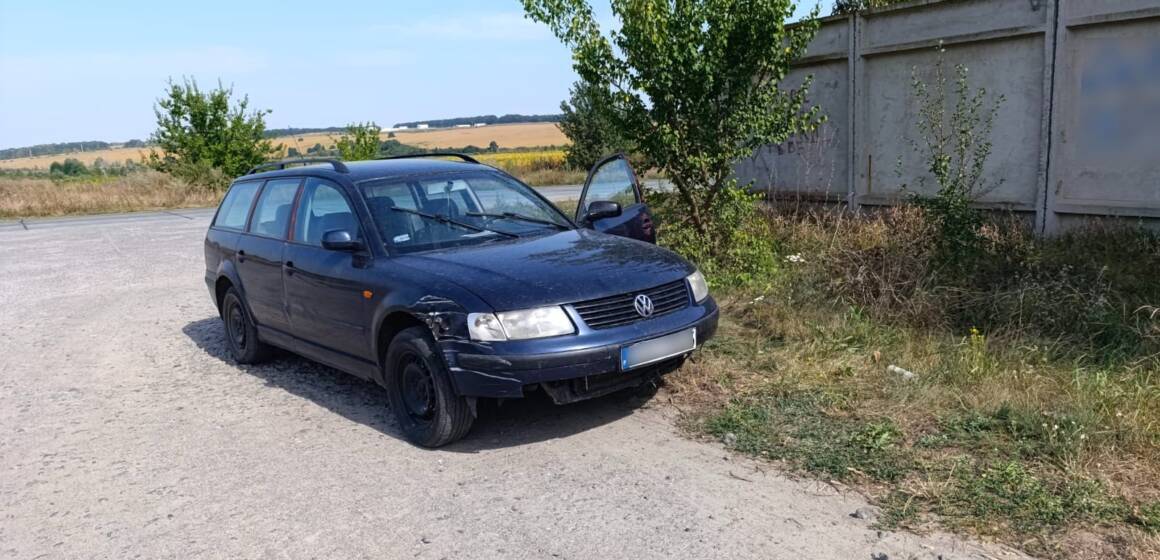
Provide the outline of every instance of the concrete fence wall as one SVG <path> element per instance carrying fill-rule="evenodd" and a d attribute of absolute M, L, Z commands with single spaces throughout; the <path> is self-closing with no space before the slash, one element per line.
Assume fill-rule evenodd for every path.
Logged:
<path fill-rule="evenodd" d="M 907 192 L 930 193 L 936 188 L 914 146 L 918 105 L 912 91 L 912 72 L 930 82 L 941 43 L 948 79 L 953 80 L 953 64 L 967 66 L 971 88 L 985 87 L 991 95 L 1005 95 L 992 134 L 994 148 L 983 173 L 992 188 L 979 200 L 982 205 L 1034 214 L 1039 230 L 1052 234 L 1082 216 L 1103 215 L 1160 218 L 1160 0 L 922 0 L 863 14 L 826 18 L 803 59 L 795 66 L 785 85 L 793 88 L 812 75 L 811 103 L 820 106 L 829 119 L 817 132 L 797 137 L 782 145 L 766 147 L 736 167 L 738 178 L 783 195 L 846 202 L 856 206 L 894 204 Z"/>

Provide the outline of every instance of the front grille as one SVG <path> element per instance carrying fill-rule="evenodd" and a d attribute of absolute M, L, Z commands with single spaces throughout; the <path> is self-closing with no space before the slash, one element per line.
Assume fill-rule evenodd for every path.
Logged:
<path fill-rule="evenodd" d="M 625 325 L 644 319 L 635 309 L 634 300 L 638 294 L 645 294 L 653 301 L 654 311 L 651 317 L 656 317 L 685 308 L 689 302 L 686 283 L 683 279 L 653 288 L 572 304 L 574 308 L 584 322 L 592 329 L 599 329 Z"/>

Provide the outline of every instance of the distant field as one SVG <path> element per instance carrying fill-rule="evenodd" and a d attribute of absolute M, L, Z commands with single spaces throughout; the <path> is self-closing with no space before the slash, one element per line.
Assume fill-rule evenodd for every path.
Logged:
<path fill-rule="evenodd" d="M 502 148 L 510 148 L 561 145 L 570 143 L 567 138 L 554 123 L 524 123 L 514 124 L 491 125 L 483 127 L 400 131 L 396 132 L 396 139 L 403 143 L 428 148 L 459 148 L 469 145 L 485 147 L 493 140 Z M 5 160 L 0 160 L 0 169 L 46 169 L 55 161 L 62 161 L 68 158 L 74 158 L 88 165 L 98 158 L 111 162 L 122 162 L 126 159 L 139 160 L 149 149 L 129 148 L 114 149 Z M 287 148 L 296 147 L 303 153 L 318 142 L 327 147 L 332 146 L 340 134 L 326 133 L 316 133 L 276 138 L 274 143 L 281 143 Z M 387 132 L 381 136 L 386 140 Z"/>
<path fill-rule="evenodd" d="M 0 169 L 47 169 L 55 161 L 62 161 L 68 158 L 73 158 L 82 162 L 86 165 L 91 165 L 94 160 L 100 158 L 110 163 L 117 162 L 122 162 L 126 159 L 139 160 L 142 155 L 148 153 L 148 149 L 134 148 L 117 148 L 115 149 L 98 150 L 87 152 L 80 152 L 0 160 Z"/>

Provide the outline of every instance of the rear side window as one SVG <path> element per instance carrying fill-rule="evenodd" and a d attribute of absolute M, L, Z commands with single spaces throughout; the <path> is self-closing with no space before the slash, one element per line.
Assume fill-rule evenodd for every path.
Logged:
<path fill-rule="evenodd" d="M 214 223 L 216 227 L 239 230 L 244 229 L 249 211 L 260 182 L 245 182 L 235 184 L 226 195 L 222 202 Z"/>
<path fill-rule="evenodd" d="M 294 198 L 301 180 L 294 178 L 272 180 L 268 181 L 259 197 L 250 226 L 250 232 L 259 235 L 277 238 L 284 238 L 288 229 Z"/>
<path fill-rule="evenodd" d="M 295 223 L 294 241 L 320 246 L 323 235 L 328 231 L 343 230 L 347 231 L 355 238 L 359 238 L 359 230 L 357 220 L 347 200 L 340 191 L 339 187 L 323 179 L 309 178 L 306 183 L 299 207 L 299 213 Z"/>

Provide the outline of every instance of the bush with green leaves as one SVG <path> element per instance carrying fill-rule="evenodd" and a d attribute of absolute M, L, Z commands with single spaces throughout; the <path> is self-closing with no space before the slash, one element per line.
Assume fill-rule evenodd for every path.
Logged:
<path fill-rule="evenodd" d="M 734 185 L 726 186 L 706 215 L 719 229 L 704 233 L 679 217 L 684 208 L 676 194 L 652 194 L 649 201 L 655 204 L 658 220 L 658 243 L 691 260 L 707 275 L 711 283 L 718 286 L 751 286 L 761 282 L 769 282 L 777 268 L 777 245 L 768 220 L 760 206 L 763 196 Z"/>
<path fill-rule="evenodd" d="M 224 187 L 228 181 L 215 179 L 238 176 L 280 152 L 282 147 L 265 138 L 265 117 L 270 111 L 248 111 L 248 96 L 233 100 L 233 89 L 219 85 L 211 91 L 202 91 L 195 80 L 187 79 L 182 83 L 170 82 L 165 96 L 157 101 L 155 108 L 157 128 L 149 140 L 159 149 L 150 152 L 147 163 L 155 169 L 174 174 L 193 182 L 213 178 L 212 187 Z"/>
<path fill-rule="evenodd" d="M 380 154 L 380 138 L 381 128 L 374 121 L 363 123 L 352 123 L 347 125 L 345 133 L 336 141 L 336 146 L 339 152 L 341 159 L 349 161 L 356 161 L 373 159 Z"/>
<path fill-rule="evenodd" d="M 955 65 L 953 79 L 947 75 L 944 56 L 946 50 L 939 46 L 936 63 L 931 67 L 929 80 L 925 79 L 917 66 L 912 71 L 912 90 L 919 111 L 914 124 L 915 136 L 907 138 L 913 150 L 926 165 L 928 175 L 918 176 L 919 187 L 925 187 L 932 178 L 938 189 L 933 195 L 912 194 L 912 201 L 925 209 L 935 225 L 938 264 L 957 274 L 977 257 L 982 246 L 980 231 L 983 221 L 981 213 L 974 205 L 981 197 L 998 187 L 1000 183 L 987 180 L 984 174 L 986 162 L 992 151 L 991 136 L 996 116 L 1006 96 L 991 97 L 985 88 L 971 89 L 967 66 Z"/>
<path fill-rule="evenodd" d="M 88 175 L 89 169 L 81 162 L 74 158 L 68 158 L 61 162 L 53 162 L 50 166 L 50 174 L 54 175 L 75 176 Z"/>

